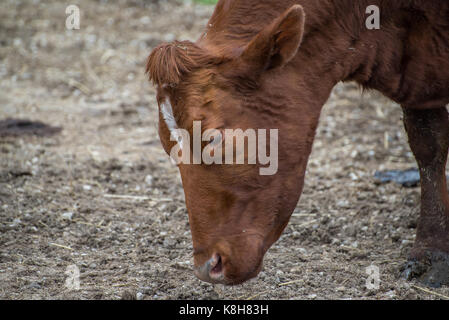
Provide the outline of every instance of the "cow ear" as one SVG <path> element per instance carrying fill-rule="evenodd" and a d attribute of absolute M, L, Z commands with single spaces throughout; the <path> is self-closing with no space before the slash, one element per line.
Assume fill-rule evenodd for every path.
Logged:
<path fill-rule="evenodd" d="M 298 5 L 294 5 L 287 10 L 280 16 L 256 35 L 245 48 L 240 57 L 242 64 L 246 66 L 247 72 L 252 75 L 260 75 L 263 71 L 274 68 L 280 67 L 286 64 L 295 56 L 303 38 L 304 29 L 305 15 L 302 6 Z"/>

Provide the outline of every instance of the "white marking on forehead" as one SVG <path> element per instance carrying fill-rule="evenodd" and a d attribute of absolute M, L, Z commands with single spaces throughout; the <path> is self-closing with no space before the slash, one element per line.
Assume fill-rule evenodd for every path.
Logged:
<path fill-rule="evenodd" d="M 176 121 L 173 114 L 173 110 L 170 102 L 168 98 L 166 98 L 164 102 L 161 103 L 161 110 L 162 116 L 170 132 L 174 131 L 173 130 L 178 128 Z"/>
<path fill-rule="evenodd" d="M 173 137 L 179 144 L 182 151 L 182 134 L 181 136 L 178 130 L 178 126 L 174 117 L 173 112 L 172 106 L 170 102 L 169 98 L 166 98 L 164 102 L 161 103 L 160 108 L 161 106 L 161 110 L 162 118 L 163 118 L 172 137 Z"/>

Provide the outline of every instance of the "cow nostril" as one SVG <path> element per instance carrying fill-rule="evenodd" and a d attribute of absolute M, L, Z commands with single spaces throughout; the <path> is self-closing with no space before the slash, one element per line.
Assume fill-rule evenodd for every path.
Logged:
<path fill-rule="evenodd" d="M 224 273 L 223 258 L 216 252 L 206 263 L 199 267 L 195 267 L 195 273 L 198 278 L 204 281 L 214 283 L 222 283 L 225 279 Z"/>
<path fill-rule="evenodd" d="M 220 255 L 219 254 L 215 254 L 214 259 L 214 264 L 211 265 L 210 274 L 213 275 L 221 274 L 222 272 L 222 259 Z"/>

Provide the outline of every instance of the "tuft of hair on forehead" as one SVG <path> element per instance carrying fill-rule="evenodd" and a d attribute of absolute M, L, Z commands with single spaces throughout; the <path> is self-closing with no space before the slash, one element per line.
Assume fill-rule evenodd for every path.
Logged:
<path fill-rule="evenodd" d="M 146 66 L 146 72 L 154 85 L 162 86 L 166 85 L 175 86 L 180 83 L 183 76 L 199 68 L 221 63 L 224 59 L 211 55 L 208 51 L 189 41 L 175 41 L 171 43 L 164 43 L 155 48 L 151 53 L 148 58 Z"/>

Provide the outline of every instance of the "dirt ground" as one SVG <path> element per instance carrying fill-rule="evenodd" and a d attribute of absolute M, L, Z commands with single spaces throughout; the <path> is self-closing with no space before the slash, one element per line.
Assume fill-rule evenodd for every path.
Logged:
<path fill-rule="evenodd" d="M 160 145 L 157 134 L 157 109 L 154 90 L 143 75 L 146 56 L 158 42 L 176 39 L 197 39 L 214 7 L 168 1 L 55 1 L 24 1 L 4 0 L 0 6 L 0 120 L 23 119 L 43 122 L 34 129 L 31 122 L 18 123 L 19 134 L 9 135 L 0 129 L 0 299 L 368 299 L 439 299 L 449 296 L 449 287 L 423 290 L 419 283 L 401 280 L 398 275 L 414 240 L 419 204 L 419 188 L 405 188 L 393 183 L 378 185 L 372 176 L 376 170 L 410 168 L 416 165 L 407 143 L 398 106 L 375 92 L 363 92 L 354 84 L 337 85 L 324 109 L 309 165 L 304 192 L 287 228 L 280 239 L 266 254 L 263 271 L 258 277 L 240 286 L 228 287 L 203 283 L 195 278 L 192 271 L 192 242 L 179 174 Z M 80 30 L 65 30 L 65 8 L 70 4 L 77 4 L 81 11 Z M 378 266 L 380 273 L 380 289 L 366 289 L 367 269 L 370 265 Z M 66 287 L 67 269 L 74 265 L 80 270 L 80 289 L 76 290 Z"/>

